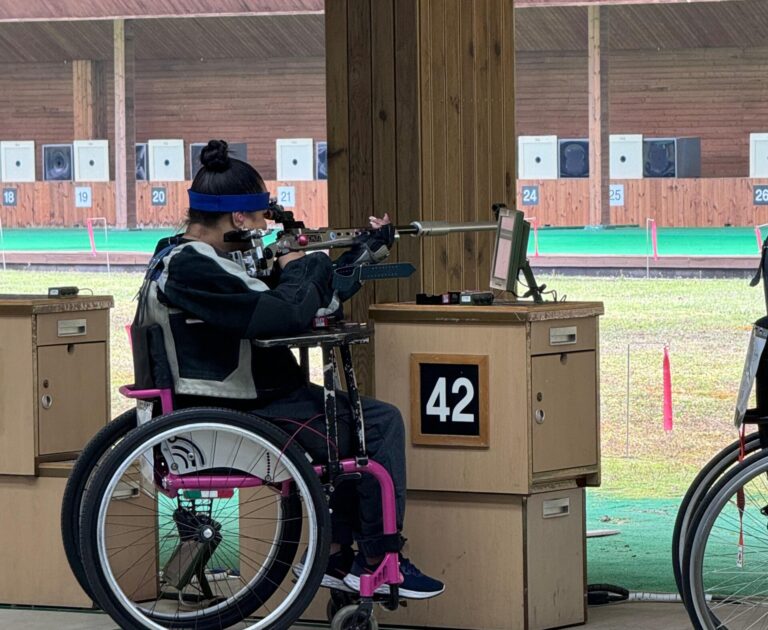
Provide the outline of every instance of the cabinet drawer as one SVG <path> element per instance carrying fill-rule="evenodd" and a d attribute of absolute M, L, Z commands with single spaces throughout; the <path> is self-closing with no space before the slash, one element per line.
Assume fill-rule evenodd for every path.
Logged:
<path fill-rule="evenodd" d="M 78 343 L 98 341 L 106 341 L 108 332 L 109 310 L 99 311 L 78 311 L 58 313 L 52 313 L 37 315 L 37 346 L 71 343 Z"/>
<path fill-rule="evenodd" d="M 585 350 L 596 350 L 597 323 L 595 318 L 583 318 L 581 319 L 570 319 L 539 321 L 531 323 L 530 348 L 531 355 L 549 354 Z"/>
<path fill-rule="evenodd" d="M 528 617 L 530 630 L 556 628 L 586 621 L 585 600 L 585 544 L 584 489 L 561 491 L 528 496 L 526 510 L 527 554 L 527 579 Z"/>
<path fill-rule="evenodd" d="M 598 457 L 596 358 L 596 352 L 587 351 L 540 356 L 531 358 L 531 393 L 532 473 L 537 473 L 597 465 Z"/>

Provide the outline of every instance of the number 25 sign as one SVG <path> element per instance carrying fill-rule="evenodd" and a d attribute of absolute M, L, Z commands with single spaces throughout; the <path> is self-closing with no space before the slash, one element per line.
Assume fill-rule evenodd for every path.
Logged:
<path fill-rule="evenodd" d="M 413 444 L 422 445 L 485 447 L 489 446 L 489 423 L 488 356 L 468 355 L 411 354 L 411 436 Z"/>

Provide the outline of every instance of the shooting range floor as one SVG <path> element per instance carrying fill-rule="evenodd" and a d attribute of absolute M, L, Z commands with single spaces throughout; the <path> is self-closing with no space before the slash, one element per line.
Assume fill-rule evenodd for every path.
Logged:
<path fill-rule="evenodd" d="M 538 247 L 540 255 L 562 255 L 645 256 L 653 252 L 642 227 L 576 228 L 542 227 L 538 231 Z M 658 250 L 660 256 L 707 256 L 726 257 L 759 255 L 759 249 L 754 227 L 729 227 L 725 228 L 658 228 Z M 89 253 L 91 248 L 87 230 L 83 228 L 65 229 L 7 228 L 4 232 L 3 247 L 8 252 L 80 252 Z M 95 226 L 94 238 L 97 251 L 151 253 L 158 239 L 174 232 L 170 229 L 123 230 L 109 229 L 106 237 L 101 226 Z M 533 257 L 535 244 L 532 236 L 529 243 L 529 254 Z"/>
<path fill-rule="evenodd" d="M 617 535 L 587 539 L 588 584 L 612 584 L 636 592 L 677 593 L 672 567 L 671 542 L 675 519 L 681 498 L 659 499 L 627 499 L 614 496 L 604 490 L 587 490 L 587 508 L 586 527 L 588 531 L 601 530 L 619 530 Z"/>

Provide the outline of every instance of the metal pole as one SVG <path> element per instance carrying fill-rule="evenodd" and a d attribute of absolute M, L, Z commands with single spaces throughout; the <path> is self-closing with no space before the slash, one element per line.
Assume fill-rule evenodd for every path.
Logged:
<path fill-rule="evenodd" d="M 629 458 L 629 438 L 630 430 L 629 419 L 630 397 L 630 352 L 631 344 L 627 344 L 627 366 L 626 389 L 626 434 L 625 457 Z"/>
<path fill-rule="evenodd" d="M 2 220 L 0 218 L 0 250 L 2 250 L 2 260 L 3 270 L 6 271 L 6 259 L 5 255 L 4 236 L 2 224 Z"/>

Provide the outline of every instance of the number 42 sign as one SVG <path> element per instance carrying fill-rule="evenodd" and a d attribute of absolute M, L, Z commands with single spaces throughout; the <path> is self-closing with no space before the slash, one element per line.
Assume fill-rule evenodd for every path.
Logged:
<path fill-rule="evenodd" d="M 413 444 L 453 446 L 487 447 L 489 443 L 488 356 L 463 355 L 411 354 L 411 436 Z"/>

